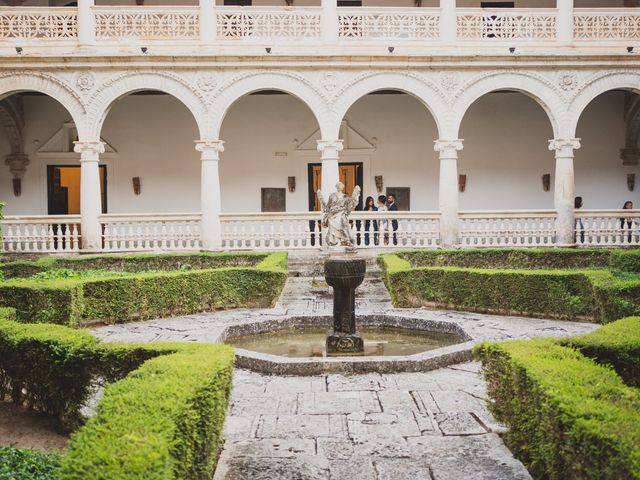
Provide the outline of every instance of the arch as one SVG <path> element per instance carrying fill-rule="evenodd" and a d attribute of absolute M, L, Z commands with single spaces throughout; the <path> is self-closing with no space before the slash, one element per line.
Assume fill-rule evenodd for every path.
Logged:
<path fill-rule="evenodd" d="M 456 101 L 453 108 L 452 127 L 453 139 L 458 137 L 463 119 L 471 106 L 484 95 L 497 90 L 510 90 L 525 94 L 539 104 L 546 113 L 556 138 L 562 130 L 561 126 L 565 110 L 564 103 L 557 93 L 543 81 L 533 76 L 519 73 L 495 73 L 481 78 L 470 83 L 463 87 L 463 92 Z"/>
<path fill-rule="evenodd" d="M 73 89 L 60 79 L 52 75 L 46 74 L 12 74 L 0 77 L 0 99 L 12 94 L 27 91 L 33 91 L 44 94 L 52 98 L 62 105 L 70 115 L 78 130 L 78 135 L 82 138 L 87 135 L 86 122 L 84 121 L 86 112 L 85 107 L 80 98 Z"/>
<path fill-rule="evenodd" d="M 265 90 L 277 90 L 293 96 L 302 101 L 311 111 L 319 126 L 323 137 L 329 132 L 330 121 L 326 105 L 320 92 L 315 88 L 311 82 L 297 75 L 284 73 L 257 73 L 231 78 L 225 85 L 214 101 L 210 109 L 210 119 L 209 119 L 211 138 L 219 138 L 222 124 L 232 105 L 241 98 L 255 92 Z"/>
<path fill-rule="evenodd" d="M 144 72 L 136 72 L 119 76 L 107 82 L 100 87 L 96 96 L 90 105 L 89 114 L 91 119 L 89 130 L 94 138 L 99 138 L 105 120 L 111 108 L 117 100 L 135 92 L 147 90 L 161 91 L 177 99 L 189 110 L 197 124 L 201 140 L 207 137 L 206 111 L 203 100 L 196 95 L 186 82 L 172 74 Z"/>
<path fill-rule="evenodd" d="M 614 73 L 608 73 L 591 80 L 579 93 L 572 102 L 569 108 L 569 123 L 567 127 L 567 132 L 571 137 L 575 136 L 580 118 L 588 105 L 600 95 L 612 90 L 628 90 L 640 94 L 640 73 L 630 72 L 616 72 Z"/>
<path fill-rule="evenodd" d="M 434 86 L 414 76 L 392 72 L 383 72 L 381 73 L 369 74 L 364 78 L 355 81 L 348 85 L 339 92 L 339 98 L 337 102 L 335 120 L 333 124 L 334 134 L 337 138 L 340 123 L 349 109 L 361 98 L 368 94 L 382 90 L 395 90 L 411 95 L 422 103 L 427 109 L 435 121 L 440 139 L 446 130 L 444 126 L 449 115 L 447 106 L 443 100 L 442 95 Z"/>

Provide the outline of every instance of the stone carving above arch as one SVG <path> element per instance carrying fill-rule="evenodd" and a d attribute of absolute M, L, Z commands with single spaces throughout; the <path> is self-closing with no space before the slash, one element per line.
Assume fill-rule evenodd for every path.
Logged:
<path fill-rule="evenodd" d="M 329 123 L 329 108 L 326 93 L 319 88 L 319 82 L 313 82 L 310 78 L 291 71 L 264 71 L 250 71 L 226 78 L 212 96 L 209 106 L 209 124 L 211 128 L 209 133 L 212 138 L 218 138 L 222 124 L 226 115 L 233 104 L 242 97 L 251 93 L 263 90 L 277 90 L 292 95 L 304 102 L 313 114 L 321 130 L 324 134 Z"/>
<path fill-rule="evenodd" d="M 457 138 L 464 117 L 471 106 L 484 95 L 497 90 L 513 90 L 525 94 L 537 102 L 547 114 L 555 137 L 562 131 L 562 126 L 565 122 L 567 103 L 562 94 L 560 86 L 549 76 L 527 72 L 510 70 L 508 71 L 494 71 L 486 72 L 471 79 L 459 88 L 454 105 L 452 107 L 452 120 L 454 127 L 451 138 Z"/>
<path fill-rule="evenodd" d="M 583 81 L 580 89 L 576 91 L 569 107 L 569 123 L 567 128 L 570 135 L 575 135 L 578 123 L 582 114 L 588 105 L 600 95 L 612 90 L 625 90 L 634 91 L 640 94 L 640 72 L 631 70 L 612 70 L 614 71 L 598 72 L 594 73 Z"/>
<path fill-rule="evenodd" d="M 196 89 L 183 77 L 175 73 L 166 71 L 142 71 L 136 70 L 122 73 L 108 77 L 99 85 L 88 109 L 90 126 L 89 130 L 93 138 L 99 138 L 104 121 L 110 109 L 118 99 L 137 91 L 148 90 L 157 90 L 172 96 L 180 101 L 190 111 L 196 122 L 202 138 L 207 130 L 207 121 L 206 108 L 204 104 L 204 97 L 200 91 Z"/>

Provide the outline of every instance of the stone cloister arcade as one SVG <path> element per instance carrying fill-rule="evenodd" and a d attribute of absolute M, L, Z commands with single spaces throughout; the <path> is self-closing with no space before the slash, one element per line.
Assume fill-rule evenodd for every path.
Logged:
<path fill-rule="evenodd" d="M 595 229 L 582 243 L 593 245 L 608 244 L 627 240 L 618 230 L 620 211 L 574 211 L 574 158 L 583 141 L 576 134 L 581 116 L 595 98 L 610 91 L 640 91 L 640 73 L 634 67 L 605 69 L 585 67 L 568 69 L 534 64 L 517 69 L 507 66 L 490 70 L 449 66 L 437 69 L 417 66 L 409 71 L 395 68 L 365 70 L 335 66 L 284 68 L 159 68 L 67 69 L 3 71 L 0 75 L 0 92 L 4 98 L 16 92 L 35 91 L 51 97 L 65 107 L 78 133 L 74 148 L 81 166 L 80 195 L 81 212 L 78 218 L 32 218 L 26 215 L 9 215 L 3 224 L 6 251 L 78 250 L 91 251 L 112 250 L 274 248 L 304 248 L 317 244 L 309 239 L 309 222 L 318 218 L 314 212 L 288 212 L 280 214 L 245 212 L 235 214 L 223 212 L 221 193 L 221 165 L 225 160 L 224 120 L 239 100 L 254 92 L 277 91 L 292 95 L 310 111 L 318 127 L 315 160 L 322 165 L 322 188 L 327 194 L 337 182 L 343 144 L 340 132 L 346 114 L 355 103 L 372 92 L 393 90 L 406 93 L 421 103 L 431 116 L 438 134 L 431 141 L 439 162 L 437 185 L 437 207 L 430 211 L 399 212 L 404 237 L 399 246 L 572 245 L 576 242 L 576 214 Z M 194 121 L 194 147 L 200 158 L 200 212 L 181 215 L 102 214 L 99 164 L 106 147 L 101 132 L 113 105 L 134 92 L 160 91 L 178 100 L 190 113 Z M 511 91 L 526 95 L 545 111 L 550 137 L 542 140 L 552 162 L 553 209 L 517 211 L 505 203 L 497 212 L 460 211 L 459 155 L 464 162 L 465 142 L 460 134 L 465 115 L 479 99 L 495 91 Z M 639 120 L 628 119 L 626 137 L 636 139 L 619 148 L 625 150 L 617 165 L 610 166 L 631 177 L 638 171 L 637 133 Z M 20 177 L 30 166 L 15 159 L 2 178 Z M 69 237 L 65 242 L 47 242 L 46 237 L 52 233 Z M 3 199 L 11 206 L 20 204 L 20 197 L 9 196 Z M 492 195 L 491 183 L 484 185 L 487 195 Z"/>

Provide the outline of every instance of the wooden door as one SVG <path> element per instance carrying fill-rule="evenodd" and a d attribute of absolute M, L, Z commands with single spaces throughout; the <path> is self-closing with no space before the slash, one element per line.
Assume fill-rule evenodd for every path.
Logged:
<path fill-rule="evenodd" d="M 362 163 L 341 163 L 339 166 L 339 181 L 345 185 L 345 194 L 351 195 L 357 184 L 363 190 L 363 168 Z M 309 179 L 310 197 L 309 207 L 311 211 L 321 211 L 321 206 L 318 201 L 317 195 L 317 191 L 322 188 L 322 168 L 321 164 L 309 164 Z M 362 198 L 360 198 L 359 207 L 362 207 Z"/>
<path fill-rule="evenodd" d="M 47 165 L 48 214 L 55 215 L 80 214 L 80 166 L 65 166 Z M 99 169 L 101 192 L 101 199 L 102 213 L 107 213 L 107 182 L 107 174 L 105 165 L 100 165 Z"/>

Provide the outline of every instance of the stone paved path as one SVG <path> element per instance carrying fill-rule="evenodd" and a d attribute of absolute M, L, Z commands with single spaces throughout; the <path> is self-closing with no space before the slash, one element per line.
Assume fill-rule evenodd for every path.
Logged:
<path fill-rule="evenodd" d="M 225 429 L 225 447 L 215 476 L 215 480 L 386 480 L 513 480 L 530 478 L 526 470 L 504 445 L 499 435 L 502 430 L 486 409 L 484 384 L 475 362 L 428 372 L 381 375 L 292 377 L 267 376 L 236 369 L 230 410 Z M 324 284 L 319 257 L 291 253 L 289 263 L 290 276 L 274 309 L 234 310 L 94 328 L 93 332 L 103 340 L 133 342 L 170 341 L 217 342 L 227 326 L 259 319 L 269 319 L 290 315 L 329 315 L 332 305 L 329 287 Z M 573 335 L 590 332 L 598 326 L 592 324 L 425 309 L 393 309 L 373 253 L 368 251 L 367 278 L 357 293 L 358 314 L 399 312 L 422 319 L 458 323 L 475 341 Z"/>
<path fill-rule="evenodd" d="M 399 480 L 530 479 L 529 474 L 519 461 L 515 460 L 498 435 L 502 430 L 485 407 L 485 387 L 476 363 L 468 363 L 430 372 L 387 375 L 372 374 L 346 377 L 339 375 L 308 377 L 269 377 L 246 371 L 236 371 L 231 405 L 225 428 L 225 446 L 215 476 L 215 480 L 361 480 Z"/>

